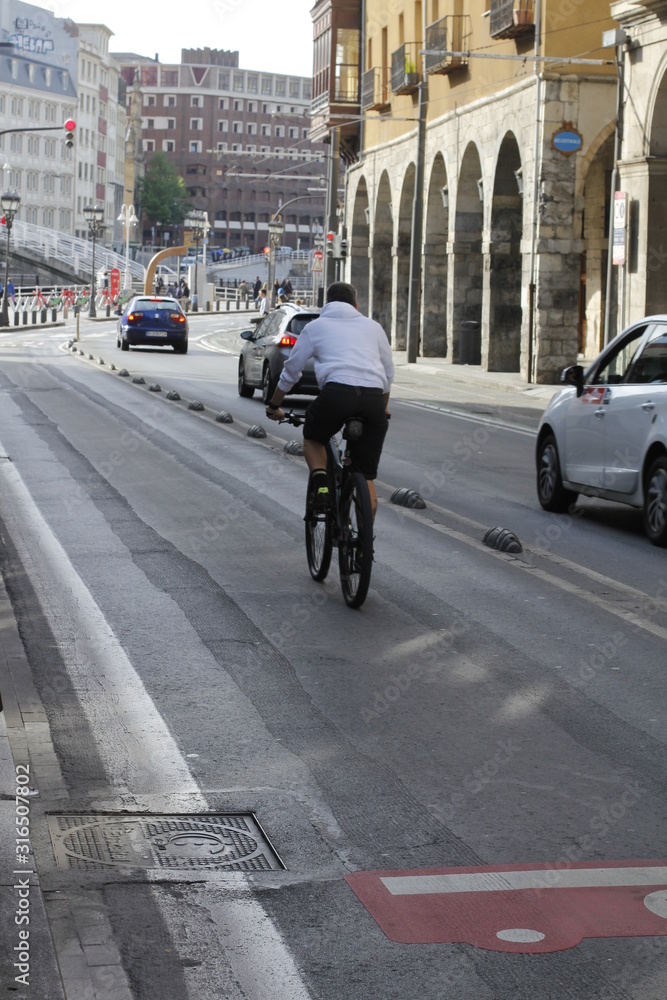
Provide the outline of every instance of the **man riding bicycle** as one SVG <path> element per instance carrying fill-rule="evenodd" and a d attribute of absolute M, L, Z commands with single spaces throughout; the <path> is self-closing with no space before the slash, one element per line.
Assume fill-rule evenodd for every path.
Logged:
<path fill-rule="evenodd" d="M 351 417 L 363 421 L 363 434 L 359 440 L 349 442 L 353 467 L 367 479 L 374 516 L 378 505 L 374 483 L 388 425 L 387 408 L 394 369 L 391 351 L 386 334 L 380 324 L 358 312 L 356 290 L 350 283 L 336 282 L 327 288 L 326 303 L 317 319 L 310 322 L 300 335 L 284 367 L 266 412 L 271 420 L 285 419 L 281 404 L 298 380 L 307 361 L 312 358 L 320 393 L 306 410 L 304 430 L 304 455 L 310 471 L 313 488 L 312 502 L 317 509 L 326 509 L 330 502 L 326 470 L 326 443 Z"/>

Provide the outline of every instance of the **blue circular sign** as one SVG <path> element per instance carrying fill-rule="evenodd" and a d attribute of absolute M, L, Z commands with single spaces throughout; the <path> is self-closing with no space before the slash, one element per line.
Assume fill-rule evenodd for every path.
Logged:
<path fill-rule="evenodd" d="M 582 147 L 583 141 L 583 137 L 578 131 L 571 129 L 564 129 L 555 133 L 552 138 L 552 144 L 555 149 L 564 155 L 570 155 L 577 152 Z"/>

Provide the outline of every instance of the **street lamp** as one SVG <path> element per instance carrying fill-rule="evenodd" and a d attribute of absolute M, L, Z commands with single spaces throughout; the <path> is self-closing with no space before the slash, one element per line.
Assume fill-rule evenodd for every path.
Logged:
<path fill-rule="evenodd" d="M 284 224 L 280 215 L 277 212 L 269 221 L 268 225 L 269 239 L 269 253 L 268 266 L 267 289 L 267 308 L 274 305 L 273 298 L 273 288 L 275 265 L 275 258 L 276 248 L 281 244 L 284 231 Z"/>
<path fill-rule="evenodd" d="M 195 242 L 195 271 L 193 301 L 192 307 L 193 311 L 198 311 L 199 299 L 198 276 L 199 248 L 201 240 L 206 237 L 209 229 L 208 216 L 207 212 L 199 210 L 195 210 L 191 212 L 186 224 L 191 230 L 191 235 Z"/>
<path fill-rule="evenodd" d="M 15 192 L 5 192 L 0 199 L 7 233 L 5 274 L 2 304 L 0 314 L 0 327 L 9 327 L 8 294 L 9 270 L 9 257 L 10 239 L 12 224 L 20 204 L 20 196 Z"/>
<path fill-rule="evenodd" d="M 129 267 L 129 253 L 130 231 L 132 226 L 138 223 L 138 221 L 133 204 L 123 204 L 117 220 L 125 226 L 125 250 L 126 264 L 124 282 L 124 289 L 129 289 L 131 285 Z"/>
<path fill-rule="evenodd" d="M 92 264 L 91 291 L 89 307 L 89 318 L 96 318 L 95 295 L 95 283 L 96 279 L 95 270 L 95 251 L 96 237 L 102 232 L 104 211 L 102 206 L 98 204 L 94 205 L 90 204 L 83 207 L 83 213 L 88 225 L 89 232 L 92 237 L 93 244 L 92 249 Z"/>

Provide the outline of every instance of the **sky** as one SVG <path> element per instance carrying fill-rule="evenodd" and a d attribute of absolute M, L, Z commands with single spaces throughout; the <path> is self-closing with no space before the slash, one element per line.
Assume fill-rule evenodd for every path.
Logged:
<path fill-rule="evenodd" d="M 79 23 L 102 23 L 115 33 L 110 42 L 110 52 L 133 52 L 150 57 L 158 56 L 161 63 L 180 63 L 181 48 L 213 48 L 239 51 L 239 67 L 310 77 L 312 72 L 313 42 L 313 24 L 309 13 L 316 0 L 184 0 L 177 4 L 152 4 L 138 0 L 33 0 L 34 5 L 52 10 L 58 17 L 68 17 Z"/>

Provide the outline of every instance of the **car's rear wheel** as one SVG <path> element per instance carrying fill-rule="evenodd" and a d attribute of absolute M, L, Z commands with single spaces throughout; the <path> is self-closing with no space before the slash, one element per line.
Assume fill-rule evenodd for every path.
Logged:
<path fill-rule="evenodd" d="M 243 358 L 239 358 L 238 375 L 238 394 L 244 398 L 251 398 L 254 394 L 254 388 L 248 385 L 245 380 L 245 367 Z"/>
<path fill-rule="evenodd" d="M 577 499 L 577 493 L 565 488 L 562 481 L 558 451 L 556 441 L 552 434 L 548 434 L 543 439 L 539 447 L 537 455 L 537 490 L 539 502 L 544 509 L 551 512 L 566 512 Z"/>
<path fill-rule="evenodd" d="M 667 457 L 661 456 L 652 463 L 646 476 L 644 492 L 644 526 L 646 534 L 652 544 L 663 547 L 667 545 Z"/>
<path fill-rule="evenodd" d="M 187 354 L 188 350 L 188 344 L 186 341 L 184 344 L 174 345 L 174 352 L 181 354 Z"/>
<path fill-rule="evenodd" d="M 126 339 L 122 338 L 121 337 L 120 346 L 121 350 L 124 351 L 128 351 L 129 349 L 129 343 Z"/>
<path fill-rule="evenodd" d="M 264 403 L 268 403 L 272 399 L 276 384 L 274 380 L 272 379 L 269 365 L 267 364 L 264 369 L 262 384 L 262 398 Z"/>

